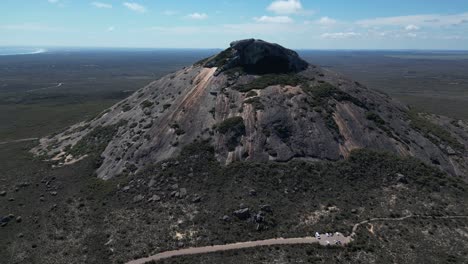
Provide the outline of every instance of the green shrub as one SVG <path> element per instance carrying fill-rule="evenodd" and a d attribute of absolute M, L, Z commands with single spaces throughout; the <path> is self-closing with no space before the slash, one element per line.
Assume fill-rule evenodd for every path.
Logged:
<path fill-rule="evenodd" d="M 245 125 L 242 117 L 233 117 L 225 120 L 216 126 L 217 131 L 220 133 L 225 135 L 226 137 L 227 143 L 226 141 L 227 146 L 230 151 L 234 150 L 237 145 L 239 144 L 241 136 L 242 137 L 246 133 L 245 129 Z"/>
<path fill-rule="evenodd" d="M 142 108 L 146 108 L 150 107 L 154 105 L 154 103 L 147 100 L 144 101 L 140 104 Z"/>
<path fill-rule="evenodd" d="M 379 115 L 373 112 L 368 112 L 366 115 L 366 117 L 367 119 L 372 121 L 379 125 L 385 125 L 386 123 Z"/>
<path fill-rule="evenodd" d="M 449 132 L 438 125 L 431 122 L 426 118 L 419 113 L 412 110 L 407 113 L 408 119 L 409 117 L 411 127 L 417 130 L 422 133 L 435 144 L 441 143 L 433 136 L 435 136 L 443 142 L 449 145 L 455 149 L 462 150 L 464 149 L 464 146 L 455 138 Z"/>
<path fill-rule="evenodd" d="M 225 134 L 229 132 L 230 131 L 238 131 L 244 133 L 245 133 L 245 127 L 244 122 L 242 117 L 237 116 L 235 117 L 229 118 L 225 120 L 216 126 L 217 131 L 221 133 L 221 134 Z"/>
<path fill-rule="evenodd" d="M 266 107 L 261 103 L 261 99 L 258 97 L 253 97 L 245 100 L 244 103 L 253 105 L 254 109 L 258 110 L 262 110 Z"/>
<path fill-rule="evenodd" d="M 241 92 L 247 92 L 256 89 L 263 89 L 267 87 L 275 85 L 279 85 L 283 86 L 288 85 L 295 86 L 308 84 L 307 83 L 308 80 L 306 78 L 296 74 L 267 74 L 259 77 L 247 84 L 243 85 L 239 85 L 233 88 Z"/>

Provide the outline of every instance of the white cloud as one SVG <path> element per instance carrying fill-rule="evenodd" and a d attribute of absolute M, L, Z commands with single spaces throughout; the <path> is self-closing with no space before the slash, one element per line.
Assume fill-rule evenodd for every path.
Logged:
<path fill-rule="evenodd" d="M 49 3 L 57 3 L 60 1 L 58 0 L 48 0 Z"/>
<path fill-rule="evenodd" d="M 290 17 L 286 16 L 264 16 L 260 17 L 256 17 L 253 19 L 257 22 L 266 23 L 279 23 L 283 24 L 288 23 L 293 23 L 294 21 Z"/>
<path fill-rule="evenodd" d="M 115 31 L 115 27 L 113 26 L 109 26 L 111 27 L 107 27 L 109 28 L 106 30 L 110 32 Z"/>
<path fill-rule="evenodd" d="M 411 25 L 407 25 L 405 28 L 406 31 L 416 31 L 420 29 L 420 27 L 413 24 L 409 24 Z"/>
<path fill-rule="evenodd" d="M 325 33 L 321 35 L 321 38 L 328 39 L 343 39 L 357 37 L 362 35 L 360 33 L 352 32 L 339 32 L 337 33 Z"/>
<path fill-rule="evenodd" d="M 333 25 L 337 23 L 337 21 L 328 17 L 324 17 L 320 18 L 317 22 L 319 24 L 325 26 L 329 26 Z"/>
<path fill-rule="evenodd" d="M 124 2 L 123 5 L 129 9 L 133 11 L 143 13 L 147 11 L 146 7 L 143 6 L 137 3 L 133 2 Z"/>
<path fill-rule="evenodd" d="M 301 0 L 276 0 L 267 7 L 267 10 L 278 14 L 292 14 L 299 13 L 304 10 L 303 9 L 302 5 L 300 1 Z"/>
<path fill-rule="evenodd" d="M 468 21 L 468 13 L 460 13 L 462 14 L 444 15 L 437 14 L 419 15 L 402 16 L 388 17 L 384 17 L 361 20 L 356 22 L 358 25 L 366 27 L 391 26 L 405 27 L 409 25 L 414 25 L 432 27 L 448 26 L 457 25 L 463 24 L 464 21 Z"/>
<path fill-rule="evenodd" d="M 108 9 L 112 8 L 112 5 L 110 4 L 99 2 L 93 2 L 90 4 L 97 8 L 103 8 Z"/>
<path fill-rule="evenodd" d="M 188 15 L 187 16 L 187 17 L 192 19 L 199 20 L 203 20 L 208 18 L 208 15 L 205 13 L 193 13 Z"/>

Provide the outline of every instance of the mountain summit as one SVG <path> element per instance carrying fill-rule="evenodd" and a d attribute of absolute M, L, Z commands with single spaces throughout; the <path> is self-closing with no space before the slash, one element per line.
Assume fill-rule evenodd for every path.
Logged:
<path fill-rule="evenodd" d="M 379 92 L 371 90 L 334 72 L 309 64 L 300 58 L 296 52 L 261 40 L 250 39 L 232 42 L 230 47 L 220 53 L 153 82 L 102 113 L 92 120 L 79 123 L 56 135 L 41 139 L 40 145 L 32 150 L 35 154 L 49 156 L 61 167 L 92 155 L 101 157 L 96 170 L 98 177 L 108 179 L 122 173 L 133 173 L 150 164 L 170 158 L 179 153 L 183 147 L 195 141 L 207 141 L 214 147 L 216 159 L 225 164 L 240 161 L 273 161 L 284 162 L 294 159 L 334 161 L 347 158 L 354 149 L 370 148 L 394 153 L 401 156 L 413 156 L 428 164 L 432 164 L 453 175 L 466 175 L 468 166 L 467 137 L 468 126 L 462 122 L 440 117 L 426 116 L 414 113 L 408 107 Z"/>

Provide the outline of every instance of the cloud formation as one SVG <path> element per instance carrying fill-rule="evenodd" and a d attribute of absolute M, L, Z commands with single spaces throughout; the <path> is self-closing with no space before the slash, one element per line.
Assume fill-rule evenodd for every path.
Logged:
<path fill-rule="evenodd" d="M 124 2 L 123 5 L 129 9 L 136 12 L 143 13 L 147 11 L 146 7 L 143 6 L 137 3 L 133 2 Z"/>
<path fill-rule="evenodd" d="M 413 24 L 409 24 L 411 25 L 407 25 L 405 28 L 406 31 L 416 31 L 420 29 L 420 27 Z"/>
<path fill-rule="evenodd" d="M 256 17 L 253 19 L 257 22 L 266 23 L 279 23 L 283 24 L 288 23 L 293 23 L 294 21 L 290 17 L 286 16 L 264 16 L 260 17 Z"/>
<path fill-rule="evenodd" d="M 301 0 L 276 0 L 267 7 L 267 10 L 278 14 L 294 14 L 299 13 L 304 10 L 303 9 L 302 5 L 300 1 Z"/>
<path fill-rule="evenodd" d="M 112 5 L 110 4 L 99 2 L 93 2 L 90 4 L 97 8 L 101 8 L 108 9 L 112 8 Z"/>
<path fill-rule="evenodd" d="M 326 16 L 321 18 L 316 22 L 319 24 L 323 26 L 330 26 L 336 24 L 337 22 L 336 20 L 332 19 L 329 17 Z"/>
<path fill-rule="evenodd" d="M 199 20 L 203 20 L 208 18 L 208 15 L 205 13 L 198 13 L 197 12 L 187 15 L 187 17 L 192 19 Z"/>

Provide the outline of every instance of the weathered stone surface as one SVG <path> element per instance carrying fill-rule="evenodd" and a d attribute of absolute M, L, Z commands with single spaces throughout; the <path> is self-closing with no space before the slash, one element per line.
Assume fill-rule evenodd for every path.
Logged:
<path fill-rule="evenodd" d="M 122 121 L 127 121 L 117 131 L 101 155 L 103 160 L 96 172 L 101 179 L 109 179 L 126 170 L 126 164 L 132 164 L 138 171 L 148 165 L 165 160 L 179 154 L 183 147 L 197 140 L 208 140 L 214 146 L 216 159 L 224 164 L 240 161 L 275 161 L 284 162 L 293 159 L 318 160 L 340 160 L 349 156 L 353 149 L 368 148 L 386 151 L 402 156 L 413 156 L 428 164 L 434 165 L 448 173 L 465 177 L 468 173 L 468 126 L 464 123 L 441 117 L 431 117 L 430 121 L 439 125 L 450 133 L 464 146 L 463 150 L 442 148 L 438 141 L 413 128 L 407 114 L 408 107 L 379 92 L 371 90 L 336 73 L 311 65 L 303 69 L 304 63 L 294 52 L 276 45 L 257 40 L 234 42 L 222 65 L 256 67 L 268 60 L 269 56 L 287 59 L 288 70 L 293 70 L 288 76 L 300 77 L 303 83 L 288 85 L 271 84 L 255 90 L 256 95 L 240 92 L 236 87 L 246 85 L 259 78 L 258 74 L 221 72 L 216 67 L 208 68 L 209 64 L 188 67 L 155 81 L 109 109 L 106 113 L 88 122 L 80 123 L 57 135 L 40 139 L 40 145 L 31 151 L 39 155 L 58 153 L 74 145 L 96 128 L 115 125 Z M 232 117 L 241 117 L 246 129 L 234 142 L 229 140 L 229 133 L 224 134 L 212 128 Z M 328 84 L 336 90 L 321 95 L 320 100 L 312 93 L 322 84 Z M 385 125 L 380 125 L 368 117 L 369 112 L 379 117 Z M 175 165 L 167 161 L 160 166 L 163 171 Z M 143 109 L 141 105 L 145 101 L 153 102 L 152 106 Z M 269 63 L 281 69 L 286 63 Z M 173 186 L 169 191 L 180 192 L 179 187 Z M 132 140 L 135 135 L 140 135 L 136 142 Z M 124 186 L 124 191 L 132 191 Z M 133 123 L 142 124 L 133 127 Z"/>
<path fill-rule="evenodd" d="M 250 218 L 250 209 L 248 208 L 244 208 L 242 209 L 241 209 L 234 211 L 233 215 L 240 219 L 241 220 L 248 220 L 246 219 Z"/>

